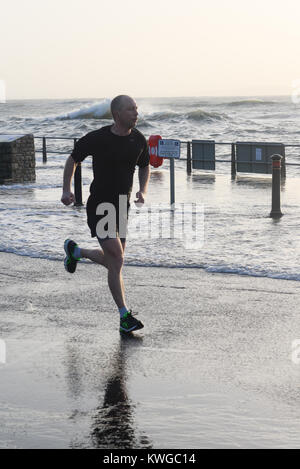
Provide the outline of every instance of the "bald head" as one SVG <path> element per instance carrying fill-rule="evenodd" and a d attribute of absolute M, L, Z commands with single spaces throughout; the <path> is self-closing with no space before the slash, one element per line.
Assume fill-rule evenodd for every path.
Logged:
<path fill-rule="evenodd" d="M 135 103 L 134 102 L 134 101 L 130 96 L 126 95 L 117 95 L 111 102 L 111 112 L 114 119 L 115 119 L 116 115 L 117 112 L 122 111 L 127 104 Z"/>
<path fill-rule="evenodd" d="M 119 95 L 112 100 L 111 105 L 111 111 L 115 124 L 120 131 L 126 133 L 128 130 L 133 128 L 136 124 L 138 116 L 137 107 L 136 103 L 132 97 L 125 95 Z M 116 127 L 113 128 L 116 130 Z"/>

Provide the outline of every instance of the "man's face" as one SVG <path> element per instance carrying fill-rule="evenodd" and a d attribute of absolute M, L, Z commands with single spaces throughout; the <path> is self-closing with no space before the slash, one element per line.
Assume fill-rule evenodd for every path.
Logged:
<path fill-rule="evenodd" d="M 121 124 L 129 129 L 134 127 L 136 125 L 138 116 L 137 106 L 134 100 L 130 98 L 126 98 L 123 103 L 122 108 L 118 113 L 118 117 Z"/>

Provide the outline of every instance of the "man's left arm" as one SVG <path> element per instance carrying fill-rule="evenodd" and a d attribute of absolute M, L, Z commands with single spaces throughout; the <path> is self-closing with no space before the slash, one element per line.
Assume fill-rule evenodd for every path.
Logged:
<path fill-rule="evenodd" d="M 139 168 L 138 174 L 140 187 L 139 190 L 136 194 L 137 200 L 135 200 L 136 205 L 143 204 L 144 204 L 145 200 L 145 196 L 147 192 L 148 185 L 150 177 L 150 164 L 145 167 Z"/>

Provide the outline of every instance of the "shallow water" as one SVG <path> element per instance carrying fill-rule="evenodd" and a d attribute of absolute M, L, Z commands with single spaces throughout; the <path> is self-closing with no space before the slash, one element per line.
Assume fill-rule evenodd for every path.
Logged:
<path fill-rule="evenodd" d="M 271 207 L 271 177 L 239 177 L 232 182 L 230 175 L 214 175 L 194 173 L 189 177 L 180 167 L 176 171 L 176 211 L 170 210 L 169 173 L 167 169 L 153 170 L 148 193 L 146 207 L 139 211 L 132 202 L 125 262 L 130 265 L 142 265 L 203 268 L 209 271 L 224 272 L 299 280 L 299 261 L 300 249 L 298 231 L 300 199 L 298 178 L 288 178 L 282 186 L 282 210 L 285 216 L 279 220 L 269 218 Z M 1 233 L 0 250 L 41 258 L 62 259 L 64 254 L 62 247 L 64 239 L 71 237 L 81 246 L 97 246 L 91 238 L 86 222 L 85 208 L 64 207 L 60 202 L 61 190 L 58 182 L 57 187 L 44 186 L 37 180 L 38 189 L 33 185 L 15 188 L 9 187 L 0 188 L 0 227 Z M 88 196 L 88 183 L 84 187 L 84 201 Z M 85 181 L 90 172 L 89 168 L 83 168 Z M 136 177 L 133 196 L 138 188 Z M 170 229 L 174 226 L 174 238 Z"/>
<path fill-rule="evenodd" d="M 299 247 L 298 224 L 300 200 L 299 190 L 300 166 L 287 166 L 287 180 L 282 182 L 282 209 L 285 216 L 280 220 L 274 221 L 268 217 L 271 209 L 271 176 L 239 174 L 235 181 L 230 178 L 230 164 L 218 162 L 214 173 L 195 170 L 191 176 L 186 175 L 185 161 L 176 161 L 176 211 L 170 211 L 170 196 L 169 165 L 166 160 L 161 168 L 152 170 L 146 208 L 137 211 L 132 202 L 126 259 L 127 264 L 201 268 L 211 271 L 299 280 Z M 292 103 L 290 97 L 236 97 L 232 98 L 162 98 L 137 100 L 140 114 L 139 128 L 147 135 L 159 133 L 164 137 L 185 139 L 200 138 L 226 142 L 241 140 L 273 141 L 299 144 L 299 105 Z M 90 238 L 84 208 L 64 207 L 60 202 L 63 167 L 66 157 L 72 149 L 73 141 L 49 140 L 48 150 L 59 149 L 64 155 L 49 155 L 47 165 L 42 164 L 41 153 L 37 154 L 36 183 L 0 186 L 0 250 L 34 257 L 63 258 L 63 240 L 71 236 L 81 245 L 97 246 Z M 10 101 L 0 108 L 0 132 L 33 132 L 35 136 L 48 135 L 81 136 L 89 131 L 111 122 L 108 100 L 40 100 Z M 83 200 L 87 201 L 89 186 L 92 179 L 91 159 L 87 158 L 83 165 Z M 286 148 L 287 162 L 299 163 L 299 148 Z M 217 158 L 229 159 L 230 146 L 217 146 Z M 133 201 L 138 185 L 136 174 L 132 197 Z M 186 156 L 186 147 L 182 144 L 182 157 Z M 36 139 L 36 148 L 41 148 L 41 141 Z"/>

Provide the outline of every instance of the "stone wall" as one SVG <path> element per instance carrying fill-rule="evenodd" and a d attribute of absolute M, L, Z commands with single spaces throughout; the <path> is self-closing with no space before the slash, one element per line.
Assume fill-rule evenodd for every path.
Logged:
<path fill-rule="evenodd" d="M 0 184 L 31 182 L 35 182 L 36 178 L 35 171 L 35 157 L 34 138 L 32 134 L 26 135 L 0 135 Z"/>

